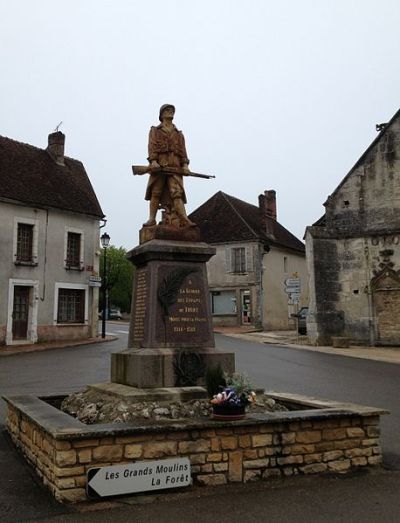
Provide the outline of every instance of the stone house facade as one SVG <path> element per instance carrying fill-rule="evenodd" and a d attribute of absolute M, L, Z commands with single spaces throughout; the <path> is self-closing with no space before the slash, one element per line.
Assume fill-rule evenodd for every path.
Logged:
<path fill-rule="evenodd" d="M 289 314 L 296 312 L 297 308 L 308 303 L 308 284 L 304 244 L 280 224 L 277 220 L 275 191 L 271 190 L 259 196 L 259 205 L 255 206 L 219 191 L 201 206 L 190 214 L 190 219 L 200 227 L 202 240 L 215 247 L 217 252 L 207 264 L 213 320 L 215 325 L 232 326 L 251 324 L 269 330 L 282 330 L 294 328 L 294 321 Z M 290 302 L 285 291 L 285 279 L 294 277 L 300 279 L 302 292 L 299 303 Z"/>
<path fill-rule="evenodd" d="M 91 286 L 90 277 L 98 274 L 99 256 L 99 221 L 104 216 L 86 172 L 81 162 L 64 156 L 65 136 L 60 131 L 49 135 L 48 148 L 42 149 L 4 137 L 0 137 L 0 202 L 2 222 L 0 230 L 0 345 L 13 345 L 65 339 L 77 339 L 96 336 L 97 327 L 98 289 Z"/>
<path fill-rule="evenodd" d="M 350 343 L 368 345 L 400 345 L 400 145 L 400 110 L 388 123 L 379 126 L 379 134 L 324 204 L 326 209 L 325 215 L 306 231 L 306 244 L 308 265 L 310 276 L 310 314 L 308 318 L 308 333 L 314 344 L 330 344 L 334 336 L 350 337 Z"/>

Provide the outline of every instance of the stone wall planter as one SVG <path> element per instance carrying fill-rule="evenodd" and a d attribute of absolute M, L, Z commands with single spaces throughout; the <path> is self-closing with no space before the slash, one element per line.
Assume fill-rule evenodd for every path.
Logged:
<path fill-rule="evenodd" d="M 229 421 L 244 419 L 246 416 L 245 406 L 233 406 L 220 404 L 216 404 L 212 406 L 212 418 L 216 420 Z"/>
<path fill-rule="evenodd" d="M 7 427 L 13 441 L 33 466 L 45 486 L 49 488 L 57 500 L 64 502 L 86 501 L 86 476 L 89 468 L 174 457 L 189 457 L 194 485 L 214 485 L 290 476 L 296 474 L 345 473 L 355 468 L 379 465 L 382 459 L 379 441 L 380 430 L 379 425 L 380 415 L 389 413 L 382 409 L 316 399 L 290 394 L 268 393 L 271 397 L 295 410 L 262 414 L 247 414 L 246 419 L 235 421 L 218 421 L 207 418 L 186 420 L 165 420 L 137 425 L 129 424 L 85 425 L 51 405 L 54 397 L 17 396 L 4 398 L 8 406 Z"/>

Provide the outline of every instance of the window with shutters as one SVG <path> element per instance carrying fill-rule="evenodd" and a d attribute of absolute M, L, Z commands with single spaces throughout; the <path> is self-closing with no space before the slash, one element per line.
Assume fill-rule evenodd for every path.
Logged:
<path fill-rule="evenodd" d="M 18 223 L 17 240 L 17 245 L 16 262 L 32 262 L 33 250 L 33 225 L 22 223 Z"/>
<path fill-rule="evenodd" d="M 65 288 L 58 288 L 58 306 L 57 323 L 84 323 L 85 317 L 84 315 L 85 311 L 85 290 Z"/>
<path fill-rule="evenodd" d="M 65 229 L 64 258 L 65 269 L 76 270 L 83 270 L 84 266 L 84 256 L 83 258 L 84 248 L 83 231 L 74 228 L 66 227 Z"/>
<path fill-rule="evenodd" d="M 239 248 L 233 248 L 232 251 L 232 272 L 235 273 L 242 273 L 246 272 L 246 250 L 243 246 Z"/>
<path fill-rule="evenodd" d="M 227 273 L 236 274 L 247 274 L 254 271 L 254 266 L 253 245 L 241 246 L 234 247 L 228 246 L 225 249 L 225 264 Z"/>
<path fill-rule="evenodd" d="M 81 235 L 76 233 L 69 232 L 67 242 L 67 255 L 66 264 L 68 268 L 80 269 L 80 251 Z"/>
<path fill-rule="evenodd" d="M 13 258 L 15 265 L 37 265 L 38 255 L 38 221 L 35 219 L 14 217 L 14 222 Z"/>

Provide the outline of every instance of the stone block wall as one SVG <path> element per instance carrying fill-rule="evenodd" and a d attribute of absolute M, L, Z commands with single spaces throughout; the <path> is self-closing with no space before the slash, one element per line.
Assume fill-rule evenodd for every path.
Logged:
<path fill-rule="evenodd" d="M 308 326 L 310 342 L 319 345 L 330 345 L 333 336 L 348 336 L 353 344 L 398 346 L 400 342 L 400 329 L 398 325 L 400 306 L 400 110 L 384 128 L 325 202 L 326 215 L 313 226 L 307 228 L 306 237 L 307 262 L 310 275 L 310 296 Z M 387 282 L 377 281 L 386 276 Z"/>
<path fill-rule="evenodd" d="M 397 321 L 400 304 L 400 234 L 370 236 L 350 238 L 332 238 L 320 227 L 308 227 L 306 235 L 307 259 L 311 276 L 310 281 L 310 313 L 307 327 L 310 340 L 315 345 L 330 345 L 334 336 L 348 336 L 352 344 L 363 345 L 400 345 L 400 329 Z M 383 275 L 388 269 L 395 279 L 387 285 L 391 299 L 384 299 L 385 311 L 377 309 L 379 294 L 374 293 L 374 282 L 379 275 Z M 382 319 L 387 321 L 389 328 L 382 324 Z M 386 333 L 391 330 L 391 340 Z"/>
<path fill-rule="evenodd" d="M 335 413 L 333 417 L 312 415 L 310 419 L 297 420 L 287 412 L 288 419 L 280 421 L 256 418 L 233 422 L 219 422 L 205 419 L 193 427 L 193 423 L 185 424 L 152 428 L 121 428 L 120 424 L 112 431 L 98 426 L 79 432 L 75 431 L 50 433 L 13 405 L 8 402 L 7 426 L 12 439 L 33 466 L 46 487 L 50 489 L 57 500 L 64 502 L 78 502 L 86 499 L 86 475 L 90 468 L 140 461 L 176 457 L 186 457 L 190 458 L 192 478 L 195 485 L 214 485 L 261 480 L 304 474 L 345 473 L 355 468 L 379 465 L 382 459 L 379 437 L 379 415 Z"/>

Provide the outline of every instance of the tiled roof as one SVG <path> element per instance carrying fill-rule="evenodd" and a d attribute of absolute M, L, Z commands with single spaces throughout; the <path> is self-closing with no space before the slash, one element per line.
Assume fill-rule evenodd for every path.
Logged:
<path fill-rule="evenodd" d="M 202 240 L 210 244 L 217 243 L 257 240 L 273 245 L 284 247 L 304 253 L 305 249 L 304 244 L 277 221 L 271 218 L 266 218 L 270 223 L 273 233 L 273 237 L 267 234 L 263 227 L 259 207 L 248 203 L 219 191 L 201 206 L 190 214 L 190 219 L 200 227 Z"/>
<path fill-rule="evenodd" d="M 65 166 L 59 165 L 52 159 L 47 151 L 33 146 L 0 136 L 0 198 L 24 203 L 31 206 L 50 207 L 100 217 L 104 215 L 83 165 L 80 161 L 65 157 Z"/>

